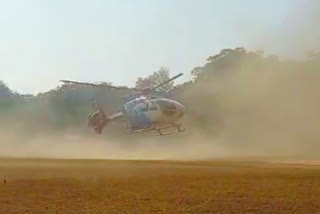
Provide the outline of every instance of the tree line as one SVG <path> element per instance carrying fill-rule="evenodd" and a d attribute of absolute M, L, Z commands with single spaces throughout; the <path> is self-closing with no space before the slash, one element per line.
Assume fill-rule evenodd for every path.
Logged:
<path fill-rule="evenodd" d="M 169 96 L 180 101 L 187 107 L 187 111 L 190 113 L 189 120 L 198 127 L 211 133 L 216 132 L 223 126 L 223 112 L 221 111 L 225 106 L 221 105 L 221 96 L 220 91 L 229 84 L 231 89 L 233 84 L 239 84 L 245 79 L 249 80 L 252 75 L 259 77 L 254 84 L 259 84 L 259 78 L 263 79 L 267 75 L 275 72 L 279 73 L 284 72 L 288 73 L 297 72 L 301 72 L 304 74 L 313 74 L 318 77 L 320 65 L 320 54 L 313 52 L 307 52 L 305 59 L 282 59 L 277 56 L 265 56 L 264 51 L 248 51 L 244 48 L 235 48 L 233 49 L 223 49 L 218 54 L 207 57 L 205 65 L 196 67 L 191 71 L 192 79 L 182 84 L 176 85 L 172 82 L 162 87 L 159 93 L 164 96 Z M 84 124 L 90 111 L 90 104 L 92 100 L 96 100 L 103 106 L 107 113 L 112 113 L 118 110 L 125 100 L 120 97 L 134 93 L 129 89 L 118 90 L 106 87 L 77 86 L 70 84 L 64 84 L 44 93 L 40 93 L 36 95 L 26 95 L 20 94 L 8 88 L 4 82 L 0 80 L 0 113 L 3 121 L 22 119 L 48 127 L 57 129 Z M 161 67 L 158 71 L 145 78 L 138 78 L 136 82 L 136 87 L 139 88 L 154 86 L 170 78 L 170 73 L 169 69 L 165 67 Z M 229 82 L 225 80 L 243 73 L 244 74 L 239 81 Z M 245 93 L 246 84 L 245 80 L 235 93 Z M 170 94 L 167 95 L 161 91 L 170 91 Z M 101 83 L 102 85 L 111 83 Z"/>

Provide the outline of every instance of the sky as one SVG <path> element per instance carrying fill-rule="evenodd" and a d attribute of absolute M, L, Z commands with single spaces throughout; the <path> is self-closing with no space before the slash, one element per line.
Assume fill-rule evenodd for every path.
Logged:
<path fill-rule="evenodd" d="M 179 83 L 191 79 L 191 70 L 195 67 L 204 65 L 206 57 L 219 53 L 222 48 L 244 47 L 249 50 L 258 50 L 263 49 L 268 53 L 273 53 L 286 55 L 299 50 L 286 47 L 285 41 L 292 40 L 292 32 L 296 32 L 315 17 L 302 15 L 307 13 L 314 8 L 309 5 L 316 1 L 298 0 L 149 0 L 6 0 L 0 0 L 0 80 L 4 81 L 10 88 L 21 93 L 34 93 L 44 92 L 59 86 L 59 79 L 67 79 L 91 82 L 105 81 L 118 85 L 134 86 L 137 77 L 146 77 L 164 66 L 169 68 L 172 75 L 182 72 L 185 76 L 175 83 Z M 318 43 L 318 35 L 308 34 L 301 36 Z M 284 30 L 293 26 L 293 30 L 288 32 Z M 315 27 L 309 23 L 308 27 Z M 310 48 L 314 43 L 309 43 Z"/>

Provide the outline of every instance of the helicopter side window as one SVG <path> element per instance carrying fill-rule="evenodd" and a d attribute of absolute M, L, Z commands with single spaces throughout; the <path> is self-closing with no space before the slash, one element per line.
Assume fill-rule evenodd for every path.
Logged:
<path fill-rule="evenodd" d="M 156 104 L 154 102 L 150 102 L 149 105 L 149 109 L 150 111 L 154 111 L 158 109 Z"/>
<path fill-rule="evenodd" d="M 144 112 L 148 111 L 148 103 L 141 103 L 136 106 L 136 110 L 140 112 Z"/>
<path fill-rule="evenodd" d="M 166 101 L 160 100 L 157 101 L 157 102 L 159 105 L 161 109 L 166 110 L 176 110 L 176 105 L 175 105 L 172 103 Z"/>
<path fill-rule="evenodd" d="M 135 103 L 134 102 L 130 102 L 128 103 L 123 106 L 126 112 L 131 112 L 135 110 L 134 107 L 135 107 Z"/>

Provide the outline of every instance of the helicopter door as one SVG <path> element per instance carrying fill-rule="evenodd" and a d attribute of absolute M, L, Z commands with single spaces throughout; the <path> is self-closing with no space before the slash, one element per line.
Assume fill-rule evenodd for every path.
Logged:
<path fill-rule="evenodd" d="M 134 111 L 132 111 L 128 117 L 130 125 L 134 127 L 135 126 L 139 126 L 152 123 L 151 122 L 151 121 L 148 114 L 149 109 L 148 104 L 147 102 L 141 102 L 134 107 Z"/>
<path fill-rule="evenodd" d="M 159 106 L 155 103 L 151 101 L 147 104 L 149 104 L 148 107 L 148 113 L 147 111 L 148 116 L 152 122 L 156 122 L 158 121 L 160 116 L 161 116 Z"/>

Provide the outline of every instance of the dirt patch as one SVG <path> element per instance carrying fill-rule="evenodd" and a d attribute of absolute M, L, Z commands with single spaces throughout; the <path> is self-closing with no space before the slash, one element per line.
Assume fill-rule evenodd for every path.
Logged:
<path fill-rule="evenodd" d="M 274 164 L 263 162 L 222 160 L 197 162 L 191 161 L 141 161 L 125 160 L 121 161 L 113 160 L 108 161 L 96 160 L 61 160 L 21 159 L 0 159 L 0 179 L 6 179 L 6 183 L 0 182 L 0 213 L 155 213 L 308 213 L 317 213 L 320 209 L 320 184 L 318 180 L 320 173 L 319 167 L 306 167 L 302 165 L 280 164 Z"/>

